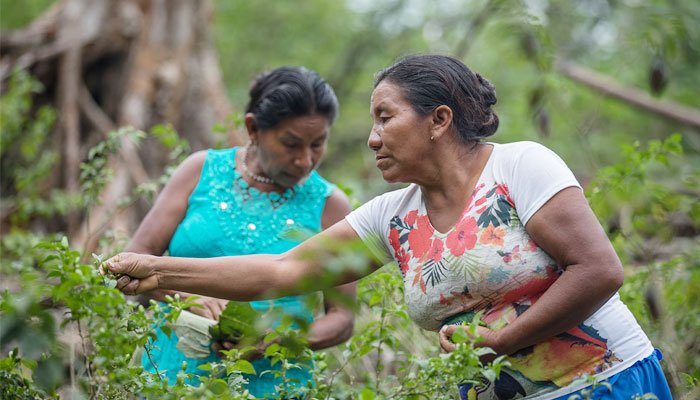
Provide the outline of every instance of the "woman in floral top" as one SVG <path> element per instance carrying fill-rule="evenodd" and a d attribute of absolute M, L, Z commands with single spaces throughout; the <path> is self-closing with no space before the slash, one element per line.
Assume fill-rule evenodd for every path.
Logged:
<path fill-rule="evenodd" d="M 386 181 L 411 183 L 408 187 L 376 197 L 321 234 L 281 256 L 263 255 L 198 260 L 148 257 L 125 253 L 116 256 L 106 264 L 111 271 L 124 274 L 117 285 L 128 294 L 156 288 L 169 288 L 240 300 L 263 297 L 276 288 L 287 292 L 303 279 L 323 273 L 323 262 L 308 258 L 311 251 L 322 252 L 326 242 L 362 239 L 387 260 L 396 261 L 404 278 L 404 295 L 412 319 L 424 329 L 438 331 L 442 349 L 453 351 L 452 334 L 479 311 L 486 325 L 477 331 L 484 339 L 481 345 L 491 347 L 498 355 L 507 355 L 512 367 L 503 370 L 496 382 L 461 388 L 463 399 L 566 398 L 590 384 L 577 379 L 587 375 L 609 380 L 613 392 L 593 395 L 619 399 L 653 392 L 659 399 L 671 399 L 668 386 L 661 370 L 657 353 L 617 293 L 624 277 L 620 261 L 583 195 L 580 185 L 563 161 L 550 150 L 534 142 L 498 144 L 483 141 L 495 133 L 499 120 L 492 107 L 496 102 L 495 90 L 489 82 L 452 57 L 427 55 L 408 57 L 378 74 L 370 103 L 374 124 L 367 143 L 376 155 L 376 164 Z M 359 277 L 356 271 L 339 279 L 345 283 Z"/>

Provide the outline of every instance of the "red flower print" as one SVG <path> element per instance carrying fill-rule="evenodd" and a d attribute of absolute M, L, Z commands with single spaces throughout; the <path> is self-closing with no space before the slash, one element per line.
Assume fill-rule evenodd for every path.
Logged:
<path fill-rule="evenodd" d="M 523 302 L 524 299 L 531 299 L 533 302 L 540 297 L 541 293 L 548 289 L 557 279 L 559 275 L 553 274 L 548 274 L 548 276 L 543 278 L 533 278 L 522 284 L 514 289 L 504 293 L 502 303 L 508 303 Z"/>
<path fill-rule="evenodd" d="M 419 283 L 422 293 L 426 295 L 426 285 L 422 275 L 423 265 L 421 262 L 420 264 L 418 264 L 414 270 L 415 276 L 414 274 L 413 285 L 414 286 Z"/>
<path fill-rule="evenodd" d="M 532 252 L 537 251 L 538 247 L 536 243 L 531 239 L 529 239 L 527 245 L 524 250 L 525 251 L 527 251 Z"/>
<path fill-rule="evenodd" d="M 427 215 L 417 217 L 416 227 L 408 233 L 408 239 L 409 247 L 415 258 L 421 258 L 427 253 L 431 245 L 431 240 L 433 233 L 433 229 L 428 219 Z"/>
<path fill-rule="evenodd" d="M 404 222 L 410 226 L 414 225 L 418 216 L 418 212 L 417 210 L 413 210 L 409 212 L 404 219 Z"/>
<path fill-rule="evenodd" d="M 476 207 L 480 206 L 486 202 L 487 198 L 485 196 L 476 200 L 475 204 L 473 205 Z"/>
<path fill-rule="evenodd" d="M 411 257 L 410 256 L 403 248 L 400 248 L 396 253 L 396 258 L 400 268 L 404 276 L 409 267 L 409 261 Z"/>
<path fill-rule="evenodd" d="M 440 293 L 440 298 L 439 303 L 442 305 L 451 305 L 452 302 L 445 297 L 443 293 Z"/>
<path fill-rule="evenodd" d="M 454 256 L 460 256 L 467 250 L 473 249 L 476 243 L 477 239 L 476 233 L 478 229 L 476 218 L 471 217 L 460 220 L 453 231 L 448 236 L 446 240 L 446 244 L 448 248 Z"/>
<path fill-rule="evenodd" d="M 503 184 L 498 184 L 500 185 L 497 185 L 495 193 L 497 195 L 508 195 L 508 190 L 507 186 Z"/>
<path fill-rule="evenodd" d="M 443 243 L 440 239 L 436 238 L 435 238 L 432 243 L 431 247 L 428 253 L 428 259 L 432 259 L 435 263 L 439 262 L 442 258 L 442 256 L 444 249 Z"/>
<path fill-rule="evenodd" d="M 481 232 L 479 240 L 480 243 L 485 244 L 491 244 L 499 246 L 502 246 L 504 242 L 503 238 L 505 235 L 505 230 L 501 227 L 494 227 L 492 223 Z"/>
<path fill-rule="evenodd" d="M 506 201 L 513 207 L 515 207 L 514 201 L 512 199 L 509 194 L 509 192 L 508 187 L 504 184 L 499 184 L 496 189 L 495 194 L 498 195 L 505 197 Z"/>
<path fill-rule="evenodd" d="M 392 228 L 391 230 L 390 228 L 389 239 L 390 245 L 391 245 L 395 252 L 395 253 L 399 251 L 400 245 L 399 234 L 398 229 L 394 228 Z"/>

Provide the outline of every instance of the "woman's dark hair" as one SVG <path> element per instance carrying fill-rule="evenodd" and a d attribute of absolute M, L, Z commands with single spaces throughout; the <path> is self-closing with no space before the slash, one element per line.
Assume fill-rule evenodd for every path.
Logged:
<path fill-rule="evenodd" d="M 315 72 L 303 67 L 280 67 L 257 76 L 252 83 L 249 92 L 250 99 L 245 112 L 255 114 L 258 129 L 267 129 L 273 127 L 286 118 L 316 114 L 320 114 L 328 118 L 329 123 L 332 124 L 338 113 L 338 101 L 332 88 Z"/>
<path fill-rule="evenodd" d="M 451 108 L 453 115 L 453 123 L 460 138 L 467 143 L 472 143 L 493 135 L 497 130 L 499 123 L 498 117 L 491 107 L 497 101 L 495 87 L 480 75 L 473 72 L 459 60 L 448 56 L 436 55 L 413 55 L 400 60 L 393 65 L 379 72 L 375 78 L 375 87 L 384 81 L 397 85 L 402 91 L 406 99 L 417 113 L 424 116 L 429 114 L 440 105 L 445 105 Z"/>

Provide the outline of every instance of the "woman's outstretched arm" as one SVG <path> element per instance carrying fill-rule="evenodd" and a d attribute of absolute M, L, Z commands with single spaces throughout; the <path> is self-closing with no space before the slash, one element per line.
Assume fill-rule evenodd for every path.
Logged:
<path fill-rule="evenodd" d="M 370 259 L 371 267 L 360 269 L 348 267 L 342 271 L 329 271 L 323 267 L 332 263 L 327 262 L 342 251 L 337 249 L 361 239 L 346 221 L 342 220 L 326 230 L 316 235 L 289 251 L 278 255 L 265 254 L 211 258 L 189 258 L 167 257 L 130 253 L 120 253 L 106 261 L 105 266 L 112 273 L 124 275 L 118 279 L 117 287 L 126 294 L 137 294 L 156 289 L 166 289 L 240 301 L 266 299 L 310 292 L 351 282 L 369 274 L 381 264 Z"/>

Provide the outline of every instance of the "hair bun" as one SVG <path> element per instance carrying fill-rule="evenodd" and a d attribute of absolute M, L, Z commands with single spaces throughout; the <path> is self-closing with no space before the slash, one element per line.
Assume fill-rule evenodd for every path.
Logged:
<path fill-rule="evenodd" d="M 495 87 L 486 79 L 478 73 L 475 74 L 481 86 L 479 89 L 485 103 L 489 107 L 496 104 L 497 100 Z"/>

